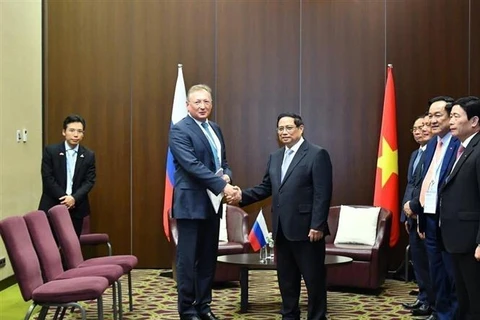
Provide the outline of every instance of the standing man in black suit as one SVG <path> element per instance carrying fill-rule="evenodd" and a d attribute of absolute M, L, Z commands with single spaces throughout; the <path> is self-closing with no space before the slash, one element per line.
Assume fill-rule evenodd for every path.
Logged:
<path fill-rule="evenodd" d="M 216 211 L 206 190 L 217 196 L 223 193 L 234 198 L 239 198 L 239 190 L 231 185 L 232 173 L 227 163 L 224 138 L 219 126 L 208 119 L 213 107 L 212 102 L 211 90 L 207 85 L 199 84 L 190 88 L 187 95 L 187 105 L 188 115 L 173 126 L 170 131 L 169 146 L 174 158 L 175 170 L 175 179 L 172 215 L 176 220 L 178 232 L 176 267 L 178 299 L 178 309 L 181 320 L 214 320 L 218 319 L 211 310 L 210 305 L 212 298 L 212 287 L 215 271 L 218 250 L 219 232 L 221 213 L 221 204 Z"/>
<path fill-rule="evenodd" d="M 443 186 L 440 193 L 440 218 L 442 239 L 446 249 L 452 255 L 457 296 L 459 305 L 457 319 L 476 320 L 480 319 L 480 133 L 480 98 L 471 96 L 458 99 L 452 109 L 450 121 L 450 129 L 453 135 L 462 142 L 457 152 L 456 161 L 450 174 Z"/>
<path fill-rule="evenodd" d="M 82 230 L 83 220 L 90 212 L 90 207 L 88 194 L 94 186 L 96 177 L 95 162 L 95 153 L 80 144 L 84 136 L 86 126 L 85 121 L 80 115 L 70 115 L 63 121 L 63 129 L 62 133 L 66 140 L 58 144 L 50 145 L 45 148 L 43 155 L 41 169 L 43 187 L 43 191 L 38 209 L 46 212 L 55 205 L 64 204 L 69 210 L 76 234 L 80 236 Z"/>
<path fill-rule="evenodd" d="M 428 260 L 424 243 L 417 233 L 417 216 L 413 215 L 407 218 L 404 210 L 402 208 L 401 215 L 401 220 L 405 225 L 406 232 L 409 236 L 410 253 L 415 276 L 419 289 L 419 293 L 416 300 L 412 303 L 401 303 L 405 308 L 411 309 L 414 315 L 429 315 L 431 312 L 431 305 L 433 306 L 435 297 L 432 288 L 430 280 Z M 422 170 L 423 156 L 427 143 L 431 137 L 430 122 L 428 114 L 419 116 L 415 121 L 411 130 L 414 139 L 420 146 L 417 150 L 413 151 L 411 155 L 408 167 L 407 184 L 402 205 L 413 198 L 415 188 L 418 187 Z"/>
<path fill-rule="evenodd" d="M 303 138 L 304 125 L 301 117 L 293 113 L 281 113 L 277 119 L 277 131 L 279 140 L 284 146 L 270 155 L 266 171 L 262 183 L 252 188 L 242 190 L 241 206 L 244 206 L 264 199 L 273 195 L 272 207 L 273 236 L 275 240 L 278 282 L 282 298 L 282 319 L 289 320 L 300 320 L 299 300 L 302 276 L 308 291 L 308 320 L 321 320 L 326 319 L 326 312 L 327 300 L 326 293 L 325 250 L 325 236 L 329 235 L 329 230 L 327 222 L 332 192 L 332 167 L 329 155 L 325 149 L 310 143 Z"/>

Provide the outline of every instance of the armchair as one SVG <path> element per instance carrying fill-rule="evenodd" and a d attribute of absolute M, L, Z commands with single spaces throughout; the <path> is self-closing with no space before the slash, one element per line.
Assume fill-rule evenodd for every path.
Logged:
<path fill-rule="evenodd" d="M 240 208 L 233 206 L 227 205 L 226 214 L 225 216 L 227 228 L 228 241 L 219 241 L 218 256 L 232 254 L 244 253 L 248 252 L 250 245 L 248 238 L 248 215 Z M 231 281 L 239 281 L 240 277 L 240 267 L 219 263 L 217 265 L 214 280 L 215 283 Z M 176 269 L 175 265 L 176 261 L 176 249 L 178 238 L 178 232 L 175 219 L 171 217 L 171 213 L 169 213 L 170 217 L 169 221 L 170 225 L 170 233 L 172 252 L 172 264 L 173 278 L 176 279 Z"/>
<path fill-rule="evenodd" d="M 340 206 L 330 207 L 328 222 L 331 234 L 326 237 L 326 254 L 346 256 L 353 259 L 352 263 L 332 267 L 327 270 L 327 286 L 356 287 L 354 288 L 377 289 L 384 283 L 387 273 L 387 263 L 392 215 L 390 211 L 382 208 L 378 216 L 377 235 L 373 246 L 358 244 L 334 244 L 335 239 L 338 227 L 340 212 Z M 353 206 L 356 207 L 368 207 L 366 206 Z"/>

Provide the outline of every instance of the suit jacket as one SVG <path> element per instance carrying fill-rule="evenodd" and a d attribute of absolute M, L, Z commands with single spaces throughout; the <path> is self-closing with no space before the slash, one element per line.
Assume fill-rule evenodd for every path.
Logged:
<path fill-rule="evenodd" d="M 448 178 L 441 189 L 439 201 L 442 237 L 447 252 L 454 253 L 473 253 L 480 242 L 480 133 L 477 133 L 469 143 L 463 154 L 459 159 Z"/>
<path fill-rule="evenodd" d="M 426 218 L 421 204 L 419 200 L 420 196 L 421 186 L 431 164 L 436 148 L 437 142 L 437 138 L 435 137 L 428 142 L 427 147 L 424 153 L 424 160 L 422 164 L 422 169 L 421 180 L 419 180 L 413 192 L 414 196 L 410 202 L 410 207 L 414 213 L 418 215 L 418 225 L 420 232 L 425 232 Z M 456 153 L 461 142 L 456 137 L 451 137 L 450 142 L 445 153 L 440 171 L 439 180 L 437 186 L 438 197 L 440 190 L 440 186 L 443 184 L 455 161 Z M 438 207 L 439 201 L 437 201 L 437 208 L 436 212 L 440 212 Z M 438 213 L 434 216 L 438 219 Z"/>
<path fill-rule="evenodd" d="M 276 237 L 279 222 L 286 238 L 291 241 L 299 241 L 308 240 L 309 229 L 322 230 L 325 236 L 330 234 L 327 222 L 332 192 L 332 167 L 328 151 L 305 140 L 295 154 L 282 182 L 281 181 L 281 169 L 285 148 L 281 148 L 270 155 L 266 171 L 262 183 L 252 188 L 242 190 L 242 207 L 273 195 L 272 206 L 273 235 Z"/>
<path fill-rule="evenodd" d="M 192 117 L 188 116 L 171 127 L 169 139 L 169 146 L 174 158 L 175 170 L 174 178 L 175 182 L 173 196 L 173 203 L 172 216 L 178 219 L 205 219 L 215 213 L 212 204 L 205 190 L 208 189 L 217 195 L 222 192 L 227 183 L 222 178 L 215 175 L 215 159 L 209 143 L 204 133 Z M 232 179 L 232 173 L 226 159 L 225 145 L 223 136 L 219 126 L 215 122 L 209 121 L 211 127 L 220 141 L 222 153 L 221 163 L 224 173 Z"/>
<path fill-rule="evenodd" d="M 47 146 L 44 150 L 41 168 L 43 191 L 39 205 L 39 210 L 47 211 L 54 206 L 60 204 L 59 198 L 66 195 L 67 170 L 65 142 Z M 95 160 L 95 156 L 94 152 L 79 144 L 74 173 L 72 189 L 72 195 L 75 199 L 75 204 L 74 208 L 70 209 L 70 214 L 74 217 L 82 218 L 90 213 L 90 207 L 88 195 L 95 183 L 96 177 Z"/>
<path fill-rule="evenodd" d="M 425 151 L 421 156 L 414 173 L 413 170 L 413 166 L 416 158 L 419 152 L 419 149 L 413 151 L 410 158 L 408 167 L 407 180 L 407 184 L 402 202 L 401 211 L 401 222 L 405 222 L 406 218 L 405 211 L 404 213 L 403 206 L 404 204 L 412 199 L 414 194 L 415 189 L 419 179 L 416 178 L 420 175 Z"/>

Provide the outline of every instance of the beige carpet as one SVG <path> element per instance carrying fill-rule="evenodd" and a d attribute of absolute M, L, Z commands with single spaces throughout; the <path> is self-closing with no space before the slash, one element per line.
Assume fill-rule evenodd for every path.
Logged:
<path fill-rule="evenodd" d="M 394 280 L 387 280 L 379 295 L 346 292 L 328 291 L 328 307 L 329 319 L 389 319 L 411 319 L 408 312 L 401 307 L 400 302 L 413 300 L 415 298 L 407 294 L 416 286 L 412 283 L 406 283 Z M 238 319 L 272 320 L 281 318 L 278 312 L 280 308 L 280 296 L 277 285 L 275 271 L 250 271 L 250 281 L 249 312 L 244 314 L 239 313 L 239 302 L 240 292 L 239 285 L 235 283 L 215 288 L 212 309 L 222 320 Z M 127 310 L 128 306 L 128 299 L 126 294 L 127 284 L 124 279 L 123 287 L 124 307 L 124 320 L 137 319 L 148 319 L 171 320 L 178 319 L 176 304 L 176 291 L 175 282 L 169 277 L 160 276 L 161 270 L 133 270 L 133 276 L 135 309 L 131 312 Z M 10 308 L 0 301 L 0 320 L 15 320 L 22 319 L 28 306 L 18 303 L 15 308 L 23 305 L 25 310 L 15 310 L 15 316 Z M 111 296 L 108 292 L 105 297 L 104 309 L 105 319 L 112 319 L 111 307 Z M 87 319 L 96 319 L 96 302 L 86 302 L 87 314 Z M 304 288 L 301 300 L 302 319 L 306 319 L 306 293 Z M 80 315 L 76 313 L 70 313 L 65 319 L 81 319 Z M 21 300 L 19 294 L 17 300 Z"/>

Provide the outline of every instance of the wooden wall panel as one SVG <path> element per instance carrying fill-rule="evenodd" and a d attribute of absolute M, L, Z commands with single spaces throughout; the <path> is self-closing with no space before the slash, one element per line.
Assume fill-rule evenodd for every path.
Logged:
<path fill-rule="evenodd" d="M 374 177 L 376 168 L 378 141 L 380 130 L 386 68 L 385 63 L 384 4 L 378 1 L 353 1 L 305 1 L 302 8 L 302 44 L 301 113 L 305 123 L 305 137 L 310 141 L 326 148 L 329 152 L 333 163 L 334 178 L 334 188 L 332 204 L 372 204 L 373 198 Z"/>
<path fill-rule="evenodd" d="M 168 147 L 168 136 L 175 85 L 177 77 L 177 63 L 184 64 L 184 77 L 187 87 L 197 83 L 205 83 L 214 86 L 214 56 L 215 48 L 214 35 L 215 13 L 213 1 L 192 2 L 178 1 L 146 1 L 135 3 L 132 26 L 133 37 L 132 44 L 132 168 L 132 219 L 133 253 L 139 257 L 140 267 L 170 267 L 170 247 L 164 235 L 162 223 L 166 152 Z"/>
<path fill-rule="evenodd" d="M 218 1 L 217 44 L 217 61 L 215 119 L 221 126 L 226 140 L 228 161 L 233 170 L 233 183 L 243 187 L 249 187 L 261 182 L 264 174 L 269 154 L 279 147 L 275 130 L 277 115 L 282 112 L 299 112 L 299 42 L 300 26 L 299 3 L 295 1 Z M 268 201 L 261 204 L 253 205 L 246 211 L 257 213 L 261 205 L 267 205 Z M 255 216 L 251 216 L 250 221 L 254 222 Z"/>
<path fill-rule="evenodd" d="M 430 98 L 440 95 L 447 95 L 457 98 L 468 94 L 468 0 L 451 1 L 447 0 L 438 1 L 387 1 L 387 60 L 394 65 L 398 123 L 400 182 L 400 190 L 404 190 L 409 157 L 412 151 L 418 147 L 414 141 L 409 131 L 416 117 L 426 111 L 428 107 L 427 102 Z"/>
<path fill-rule="evenodd" d="M 470 90 L 469 94 L 474 96 L 480 97 L 480 13 L 480 1 L 476 0 L 470 0 L 471 9 L 470 10 L 471 21 L 470 38 Z"/>
<path fill-rule="evenodd" d="M 100 1 L 96 2 L 48 1 L 44 7 L 45 11 L 44 78 L 44 140 L 46 144 L 55 143 L 63 140 L 61 133 L 63 119 L 70 113 L 77 113 L 83 116 L 87 122 L 85 138 L 83 144 L 96 152 L 97 181 L 90 197 L 92 208 L 91 218 L 93 230 L 109 233 L 115 254 L 130 253 L 130 96 L 130 24 L 130 5 L 125 2 L 106 3 Z"/>
<path fill-rule="evenodd" d="M 406 183 L 405 175 L 409 153 L 416 147 L 408 130 L 415 117 L 426 109 L 426 101 L 432 96 L 446 94 L 457 97 L 469 94 L 480 95 L 480 18 L 474 14 L 480 10 L 480 4 L 475 0 L 335 1 L 331 0 L 261 1 L 238 0 L 172 1 L 45 1 L 44 39 L 44 143 L 61 142 L 61 122 L 68 113 L 78 112 L 88 120 L 85 145 L 96 151 L 98 181 L 92 193 L 92 221 L 94 230 L 109 232 L 116 253 L 135 253 L 140 259 L 139 267 L 170 267 L 170 249 L 163 235 L 162 217 L 167 140 L 178 63 L 183 63 L 186 86 L 207 82 L 213 89 L 214 107 L 212 119 L 220 124 L 226 139 L 228 159 L 234 172 L 234 183 L 246 188 L 261 181 L 269 154 L 278 147 L 275 130 L 277 114 L 284 111 L 298 112 L 304 117 L 307 139 L 328 149 L 334 164 L 334 203 L 371 204 L 373 197 L 374 177 L 384 91 L 386 64 L 393 63 L 397 97 L 400 191 Z M 253 214 L 263 205 L 268 212 L 267 201 L 246 209 Z"/>

